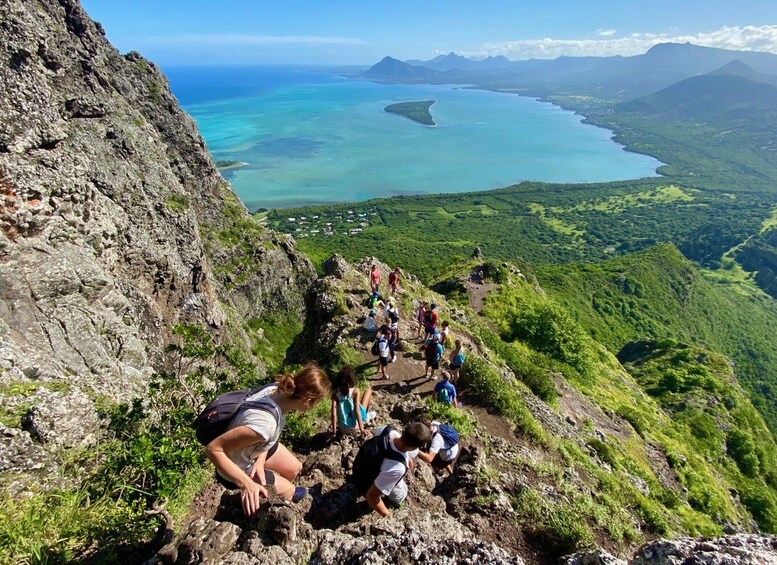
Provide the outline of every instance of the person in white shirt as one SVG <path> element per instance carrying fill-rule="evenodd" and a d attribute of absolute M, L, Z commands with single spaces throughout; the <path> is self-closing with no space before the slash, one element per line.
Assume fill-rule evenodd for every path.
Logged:
<path fill-rule="evenodd" d="M 325 372 L 314 363 L 309 363 L 296 374 L 280 375 L 277 384 L 262 389 L 246 401 L 266 406 L 241 408 L 231 421 L 226 432 L 212 440 L 206 447 L 206 455 L 216 466 L 218 481 L 226 487 L 240 489 L 244 514 L 251 516 L 258 510 L 261 498 L 267 498 L 266 485 L 273 485 L 278 496 L 296 502 L 307 494 L 305 487 L 294 487 L 293 481 L 301 470 L 302 466 L 298 459 L 278 441 L 285 423 L 285 414 L 293 410 L 308 411 L 330 394 L 330 381 Z"/>
<path fill-rule="evenodd" d="M 367 318 L 366 318 L 364 323 L 364 327 L 368 332 L 372 333 L 378 330 L 378 326 L 375 317 L 377 313 L 376 309 L 371 309 L 368 314 Z"/>
<path fill-rule="evenodd" d="M 445 439 L 439 428 L 444 425 L 437 421 L 433 421 L 426 417 L 422 417 L 420 421 L 425 425 L 429 427 L 431 434 L 431 444 L 428 453 L 423 452 L 419 452 L 418 457 L 432 466 L 433 470 L 440 472 L 444 470 L 451 474 L 453 473 L 453 465 L 459 453 L 459 446 L 458 442 L 452 443 Z"/>
<path fill-rule="evenodd" d="M 379 371 L 382 377 L 387 380 L 391 378 L 386 374 L 386 368 L 389 362 L 390 351 L 389 344 L 389 340 L 391 336 L 391 330 L 386 326 L 381 333 L 378 343 L 379 367 Z"/>
<path fill-rule="evenodd" d="M 412 471 L 414 464 L 414 459 L 418 456 L 420 447 L 429 443 L 431 439 L 430 427 L 420 422 L 415 422 L 406 426 L 401 434 L 395 430 L 389 431 L 389 439 L 390 448 L 404 457 L 405 463 L 385 458 L 380 468 L 380 472 L 367 492 L 365 497 L 369 505 L 382 516 L 387 516 L 391 514 L 382 498 L 384 497 L 396 504 L 400 504 L 407 498 L 408 488 L 404 478 L 408 471 Z M 384 426 L 375 430 L 376 435 L 383 434 Z"/>

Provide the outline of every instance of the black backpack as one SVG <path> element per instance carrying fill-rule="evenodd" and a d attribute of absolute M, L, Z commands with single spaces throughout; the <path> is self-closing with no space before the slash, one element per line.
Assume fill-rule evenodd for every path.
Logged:
<path fill-rule="evenodd" d="M 395 310 L 390 310 L 389 313 L 389 318 L 392 323 L 397 323 L 399 319 L 398 315 Z"/>
<path fill-rule="evenodd" d="M 432 310 L 427 310 L 424 316 L 424 325 L 431 328 L 435 323 L 434 319 L 433 312 Z"/>
<path fill-rule="evenodd" d="M 375 436 L 364 442 L 360 448 L 353 463 L 352 473 L 347 480 L 350 484 L 355 485 L 360 495 L 365 496 L 379 474 L 383 463 L 386 458 L 402 463 L 407 468 L 407 463 L 404 455 L 394 450 L 390 444 L 390 432 L 395 430 L 392 426 L 386 426 L 379 436 Z"/>
<path fill-rule="evenodd" d="M 259 409 L 269 412 L 275 419 L 278 426 L 282 420 L 282 416 L 276 404 L 268 399 L 262 398 L 258 400 L 249 402 L 245 399 L 271 386 L 277 386 L 277 383 L 271 383 L 256 388 L 233 391 L 220 395 L 210 402 L 194 421 L 192 427 L 195 431 L 197 439 L 201 444 L 206 446 L 217 437 L 226 432 L 230 422 L 240 409 L 247 408 Z"/>
<path fill-rule="evenodd" d="M 379 340 L 376 340 L 373 344 L 371 348 L 371 354 L 375 356 L 379 356 Z"/>

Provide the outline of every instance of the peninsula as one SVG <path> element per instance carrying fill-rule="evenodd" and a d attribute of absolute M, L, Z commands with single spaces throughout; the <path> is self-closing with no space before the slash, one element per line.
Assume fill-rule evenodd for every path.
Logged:
<path fill-rule="evenodd" d="M 248 165 L 248 163 L 238 161 L 230 160 L 218 160 L 214 162 L 216 166 L 220 171 L 226 171 L 241 168 Z"/>
<path fill-rule="evenodd" d="M 391 113 L 396 114 L 428 126 L 436 126 L 429 109 L 436 101 L 434 100 L 426 101 L 412 101 L 393 104 L 385 107 L 385 111 Z"/>

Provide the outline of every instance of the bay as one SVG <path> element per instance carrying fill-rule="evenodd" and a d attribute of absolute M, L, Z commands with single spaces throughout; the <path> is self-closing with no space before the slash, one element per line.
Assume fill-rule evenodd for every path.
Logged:
<path fill-rule="evenodd" d="M 196 121 L 214 159 L 244 162 L 247 166 L 222 172 L 249 209 L 287 207 L 318 203 L 356 201 L 405 194 L 464 192 L 502 187 L 525 180 L 553 182 L 597 182 L 654 176 L 661 163 L 649 156 L 628 152 L 611 140 L 611 131 L 581 123 L 581 117 L 552 105 L 516 95 L 453 86 L 380 84 L 313 69 L 278 67 L 179 67 L 165 69 L 175 95 Z M 384 111 L 386 105 L 409 100 L 436 100 L 430 110 L 437 126 L 432 128 Z"/>

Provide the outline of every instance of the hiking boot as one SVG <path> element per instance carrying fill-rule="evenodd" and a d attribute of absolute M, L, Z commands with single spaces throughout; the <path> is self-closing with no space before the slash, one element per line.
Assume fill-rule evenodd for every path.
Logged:
<path fill-rule="evenodd" d="M 308 488 L 303 486 L 297 486 L 295 490 L 291 500 L 292 502 L 297 503 L 301 501 L 304 497 L 308 495 Z"/>

